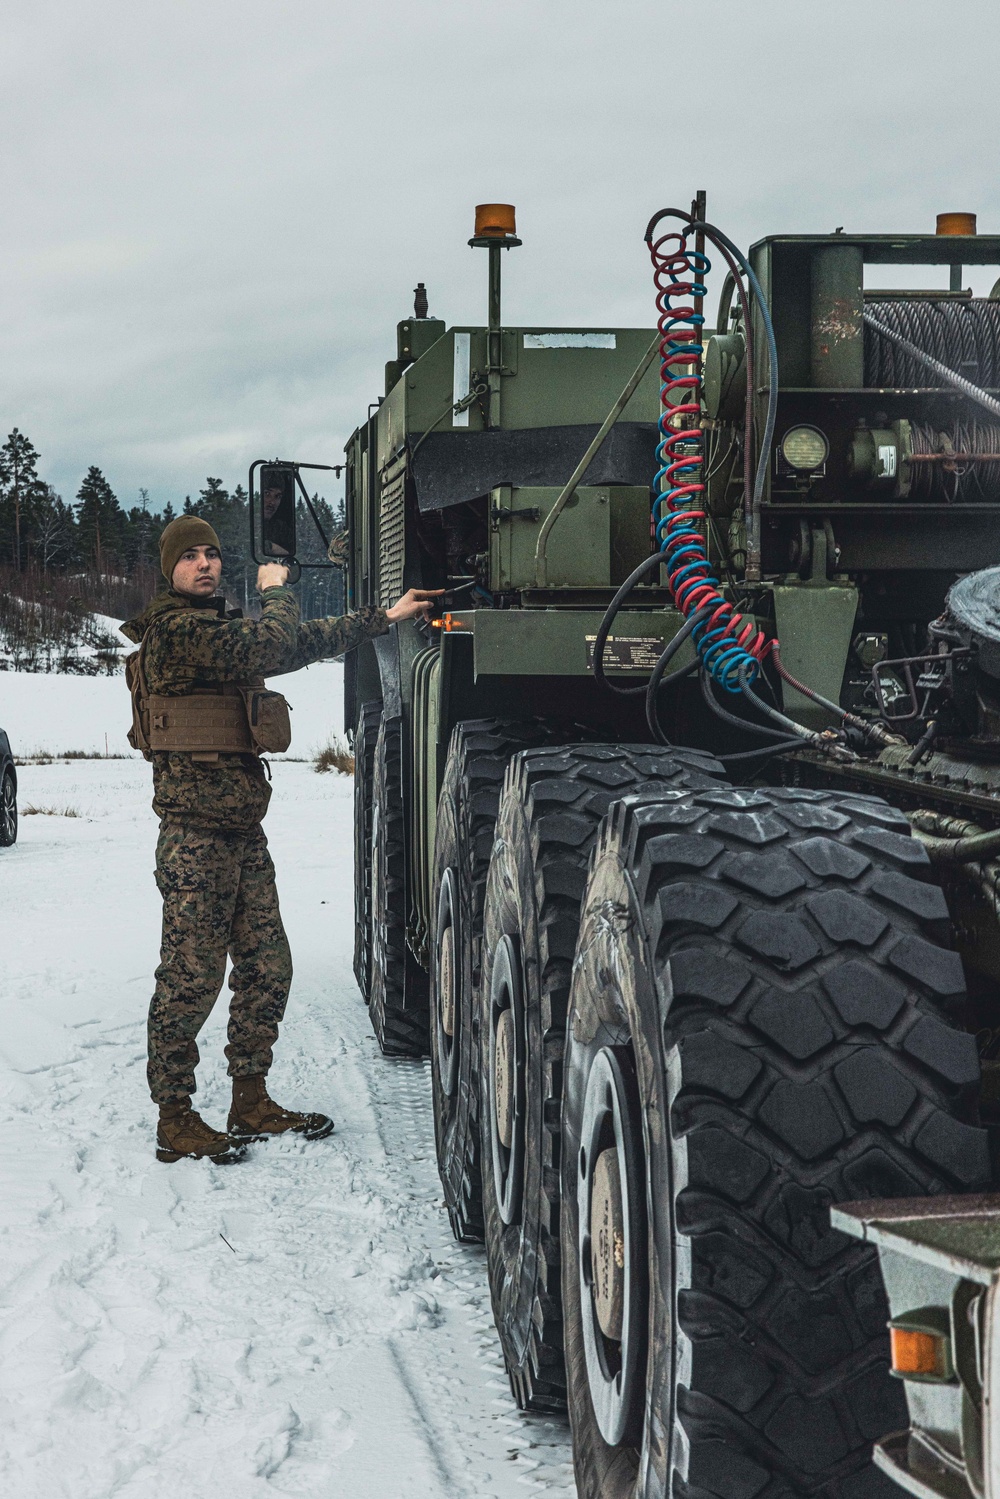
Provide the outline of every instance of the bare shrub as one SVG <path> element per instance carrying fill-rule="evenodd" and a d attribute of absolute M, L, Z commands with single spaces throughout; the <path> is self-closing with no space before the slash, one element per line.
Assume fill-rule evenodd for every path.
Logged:
<path fill-rule="evenodd" d="M 49 765 L 61 762 L 87 760 L 122 760 L 136 758 L 126 753 L 78 750 L 68 750 L 60 753 L 45 751 L 15 755 L 15 764 L 19 766 L 32 765 Z"/>
<path fill-rule="evenodd" d="M 353 753 L 345 737 L 336 735 L 314 758 L 314 768 L 319 773 L 326 773 L 333 771 L 347 775 L 353 775 L 355 770 L 355 761 Z"/>
<path fill-rule="evenodd" d="M 122 668 L 121 640 L 93 617 L 96 611 L 117 617 L 129 611 L 120 607 L 138 597 L 140 587 L 134 580 L 114 579 L 83 573 L 73 575 L 51 572 L 32 565 L 22 570 L 0 565 L 0 669 L 40 672 L 56 671 L 87 675 L 115 674 Z"/>
<path fill-rule="evenodd" d="M 29 804 L 19 809 L 21 817 L 36 815 L 55 817 L 77 818 L 81 815 L 77 808 L 70 806 L 61 808 L 40 806 L 33 804 Z"/>

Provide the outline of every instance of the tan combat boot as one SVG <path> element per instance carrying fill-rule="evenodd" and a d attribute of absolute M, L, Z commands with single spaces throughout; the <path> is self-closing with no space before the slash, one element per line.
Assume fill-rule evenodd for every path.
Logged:
<path fill-rule="evenodd" d="M 334 1123 L 328 1116 L 316 1113 L 299 1113 L 282 1108 L 267 1095 L 265 1075 L 256 1075 L 245 1079 L 233 1078 L 233 1100 L 227 1127 L 231 1137 L 238 1140 L 260 1139 L 289 1132 L 301 1135 L 310 1140 L 323 1139 L 333 1131 Z"/>
<path fill-rule="evenodd" d="M 174 1162 L 181 1159 L 208 1159 L 217 1164 L 231 1164 L 242 1160 L 246 1150 L 245 1143 L 234 1141 L 227 1135 L 213 1129 L 192 1108 L 188 1099 L 160 1105 L 156 1157 L 160 1162 Z"/>

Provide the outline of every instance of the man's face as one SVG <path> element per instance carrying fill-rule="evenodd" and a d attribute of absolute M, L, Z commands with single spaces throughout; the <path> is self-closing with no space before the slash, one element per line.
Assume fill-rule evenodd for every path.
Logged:
<path fill-rule="evenodd" d="M 281 488 L 274 487 L 265 489 L 262 496 L 262 503 L 264 518 L 270 520 L 277 512 L 282 504 L 283 492 Z"/>
<path fill-rule="evenodd" d="M 195 598 L 211 597 L 217 592 L 222 572 L 222 561 L 220 552 L 213 546 L 202 545 L 187 549 L 178 561 L 173 571 L 171 585 L 176 592 Z"/>

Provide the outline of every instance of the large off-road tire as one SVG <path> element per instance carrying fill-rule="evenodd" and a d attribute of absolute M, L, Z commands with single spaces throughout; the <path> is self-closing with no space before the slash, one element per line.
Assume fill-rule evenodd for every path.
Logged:
<path fill-rule="evenodd" d="M 427 1051 L 427 979 L 407 946 L 404 811 L 401 759 L 401 719 L 383 716 L 379 727 L 373 763 L 372 819 L 371 968 L 369 1011 L 373 1028 L 383 1054 L 391 1056 L 420 1056 Z"/>
<path fill-rule="evenodd" d="M 521 722 L 481 719 L 459 722 L 451 736 L 437 812 L 433 898 L 436 917 L 430 964 L 430 1034 L 435 1131 L 438 1165 L 453 1232 L 460 1243 L 483 1238 L 480 1164 L 478 998 L 482 956 L 483 909 L 488 868 L 504 776 L 512 755 L 523 749 L 574 738 L 572 727 L 533 720 Z"/>
<path fill-rule="evenodd" d="M 562 1260 L 568 1391 L 580 1499 L 618 1499 L 667 1494 L 720 1499 L 889 1499 L 898 1492 L 871 1464 L 872 1441 L 908 1424 L 903 1388 L 888 1373 L 887 1311 L 874 1249 L 830 1228 L 829 1205 L 844 1200 L 982 1189 L 991 1174 L 986 1132 L 977 1126 L 978 1059 L 975 1041 L 957 1025 L 965 997 L 960 959 L 948 947 L 949 916 L 926 857 L 903 817 L 878 799 L 819 791 L 715 789 L 651 804 L 621 803 L 605 822 L 589 877 L 573 977 L 564 1065 Z"/>
<path fill-rule="evenodd" d="M 558 1410 L 565 1402 L 559 1267 L 560 1114 L 564 1031 L 573 957 L 590 853 L 602 819 L 613 801 L 635 790 L 668 793 L 672 787 L 717 785 L 722 769 L 709 755 L 644 746 L 578 745 L 524 752 L 512 760 L 504 786 L 487 883 L 480 1010 L 482 1106 L 480 1110 L 484 1223 L 493 1310 L 514 1398 L 523 1409 Z"/>
<path fill-rule="evenodd" d="M 381 701 L 374 700 L 360 704 L 354 734 L 354 843 L 355 865 L 354 875 L 355 913 L 354 973 L 365 1004 L 369 1003 L 371 974 L 372 798 L 375 749 L 382 712 Z"/>

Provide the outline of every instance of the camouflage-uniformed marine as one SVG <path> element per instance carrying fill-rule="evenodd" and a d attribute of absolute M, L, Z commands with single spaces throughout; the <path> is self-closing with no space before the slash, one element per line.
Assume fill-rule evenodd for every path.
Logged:
<path fill-rule="evenodd" d="M 269 1100 L 264 1083 L 292 979 L 291 955 L 280 916 L 273 866 L 261 824 L 272 792 L 257 754 L 219 754 L 213 759 L 175 751 L 153 753 L 154 809 L 162 820 L 156 855 L 156 880 L 163 899 L 162 946 L 148 1026 L 148 1083 L 161 1112 L 157 1154 L 162 1161 L 206 1154 L 219 1161 L 236 1158 L 233 1140 L 209 1128 L 190 1107 L 199 1055 L 196 1038 L 220 993 L 228 954 L 233 960 L 227 1056 L 235 1090 L 228 1134 L 239 1139 L 291 1130 L 316 1138 L 333 1129 L 326 1116 L 292 1113 Z M 389 628 L 385 610 L 365 608 L 351 615 L 300 622 L 297 600 L 288 587 L 265 587 L 260 620 L 254 622 L 226 611 L 222 600 L 168 590 L 122 628 L 130 640 L 145 641 L 144 664 L 149 693 L 171 698 L 220 683 L 262 687 L 264 676 L 291 672 L 312 662 L 337 656 Z M 206 558 L 218 553 L 218 540 L 210 525 L 194 517 L 181 517 L 166 528 L 160 546 L 167 580 L 175 577 L 175 564 L 200 553 Z"/>

